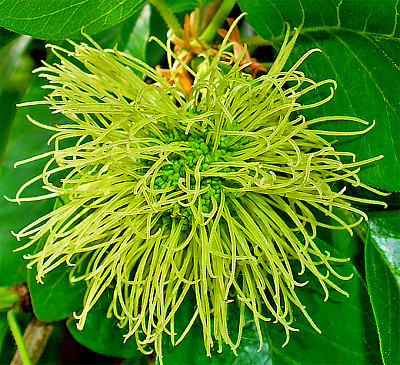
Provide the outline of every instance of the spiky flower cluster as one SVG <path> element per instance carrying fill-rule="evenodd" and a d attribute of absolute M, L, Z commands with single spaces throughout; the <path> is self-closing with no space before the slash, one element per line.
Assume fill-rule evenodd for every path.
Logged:
<path fill-rule="evenodd" d="M 51 156 L 42 174 L 25 184 L 16 195 L 16 202 L 62 196 L 65 204 L 27 226 L 16 237 L 30 237 L 29 243 L 22 248 L 45 241 L 39 252 L 29 255 L 29 267 L 36 266 L 39 283 L 55 267 L 66 264 L 71 266 L 71 282 L 85 280 L 87 285 L 83 311 L 76 315 L 79 330 L 83 328 L 88 313 L 108 287 L 114 290 L 109 310 L 127 330 L 126 339 L 134 335 L 139 348 L 145 353 L 150 343 L 160 355 L 163 332 L 170 334 L 174 345 L 180 342 L 197 318 L 202 324 L 206 351 L 209 356 L 216 340 L 219 350 L 225 341 L 233 350 L 239 346 L 246 307 L 251 311 L 262 344 L 261 323 L 273 319 L 284 327 L 288 340 L 293 320 L 292 305 L 298 307 L 315 329 L 319 331 L 298 298 L 295 288 L 307 284 L 297 279 L 307 270 L 317 278 L 328 298 L 328 287 L 348 295 L 330 279 L 329 274 L 345 280 L 330 263 L 341 261 L 320 250 L 314 241 L 319 226 L 351 230 L 352 226 L 335 214 L 333 208 L 339 208 L 367 217 L 350 202 L 377 203 L 346 195 L 345 188 L 335 192 L 331 186 L 336 182 L 366 187 L 357 176 L 360 166 L 376 159 L 356 163 L 355 154 L 337 151 L 322 136 L 335 133 L 311 128 L 318 122 L 345 119 L 341 117 L 325 117 L 309 120 L 302 115 L 302 110 L 317 107 L 330 99 L 336 85 L 333 79 L 315 83 L 297 68 L 314 50 L 309 51 L 287 71 L 282 70 L 296 40 L 287 35 L 282 48 L 269 72 L 255 79 L 243 71 L 246 65 L 240 66 L 229 51 L 228 34 L 216 55 L 203 54 L 203 61 L 197 72 L 182 64 L 195 80 L 188 96 L 180 87 L 178 81 L 171 84 L 144 63 L 125 53 L 74 43 L 73 53 L 51 45 L 61 64 L 46 64 L 37 71 L 48 80 L 51 93 L 42 102 L 69 119 L 64 125 L 52 126 L 31 122 L 54 132 L 55 151 L 28 160 Z M 189 323 L 179 340 L 175 340 L 174 317 L 189 291 L 193 292 L 196 303 Z M 330 96 L 313 104 L 304 105 L 298 100 L 310 91 L 330 83 Z M 30 184 L 40 179 L 50 194 L 41 197 L 23 198 L 19 195 Z M 234 341 L 228 328 L 227 313 L 233 301 L 239 307 L 240 319 Z M 337 227 L 316 220 L 315 212 L 320 212 L 336 221 Z M 62 183 L 52 183 L 52 175 L 64 172 Z M 291 270 L 293 259 L 301 265 L 299 276 Z M 142 73 L 154 83 L 144 83 L 132 70 Z M 166 47 L 171 67 L 175 55 Z M 367 124 L 358 118 L 345 117 L 351 121 Z"/>

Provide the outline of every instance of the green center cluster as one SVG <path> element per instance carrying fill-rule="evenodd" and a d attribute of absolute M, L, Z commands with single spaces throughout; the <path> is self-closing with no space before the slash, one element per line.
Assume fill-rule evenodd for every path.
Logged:
<path fill-rule="evenodd" d="M 201 175 L 200 188 L 208 188 L 208 190 L 199 197 L 201 204 L 201 210 L 205 213 L 210 213 L 213 208 L 213 197 L 218 205 L 221 199 L 221 190 L 226 186 L 230 186 L 229 178 L 226 177 L 226 173 L 235 171 L 235 167 L 223 166 L 217 163 L 224 162 L 229 162 L 233 154 L 239 148 L 231 144 L 233 138 L 229 136 L 221 136 L 217 150 L 212 154 L 212 150 L 214 142 L 211 139 L 207 141 L 207 136 L 197 135 L 185 135 L 184 132 L 174 130 L 172 133 L 164 136 L 167 144 L 178 142 L 190 148 L 184 151 L 171 153 L 168 157 L 168 162 L 163 165 L 158 171 L 154 182 L 153 189 L 158 190 L 168 189 L 172 188 L 176 191 L 181 189 L 178 184 L 179 179 L 184 178 L 184 185 L 191 189 L 195 189 L 196 181 L 194 176 L 196 167 L 200 160 L 199 170 Z M 191 207 L 184 207 L 177 203 L 163 215 L 163 224 L 170 224 L 172 218 L 183 219 L 183 229 L 188 229 L 191 224 L 193 214 L 192 209 L 198 210 L 198 202 Z M 218 176 L 212 176 L 217 172 L 222 175 Z M 189 176 L 190 186 L 187 186 Z"/>

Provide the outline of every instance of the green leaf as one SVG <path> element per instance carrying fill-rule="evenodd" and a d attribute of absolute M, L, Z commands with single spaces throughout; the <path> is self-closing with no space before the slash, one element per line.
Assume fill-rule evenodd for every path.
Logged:
<path fill-rule="evenodd" d="M 400 354 L 399 350 L 400 336 L 399 320 L 400 315 L 400 212 L 399 210 L 369 213 L 369 223 L 370 231 L 367 241 L 365 250 L 366 274 L 369 292 L 372 305 L 378 329 L 382 357 L 385 364 L 396 364 L 400 363 Z"/>
<path fill-rule="evenodd" d="M 214 1 L 212 0 L 167 0 L 164 2 L 166 2 L 173 12 L 177 13 L 190 11 L 198 7 L 204 8 L 209 2 Z"/>
<path fill-rule="evenodd" d="M 321 330 L 323 334 L 319 334 L 311 328 L 304 316 L 297 314 L 293 326 L 299 329 L 299 333 L 293 333 L 288 345 L 280 349 L 285 337 L 278 326 L 270 326 L 268 330 L 271 346 L 271 355 L 275 364 L 310 364 L 321 363 L 321 358 L 325 364 L 376 364 L 380 363 L 379 355 L 377 351 L 378 343 L 375 324 L 372 317 L 372 312 L 364 280 L 351 261 L 343 263 L 336 263 L 332 266 L 343 276 L 354 275 L 350 280 L 343 281 L 330 277 L 334 282 L 349 294 L 348 298 L 332 289 L 329 292 L 329 298 L 327 302 L 323 301 L 324 297 L 321 286 L 308 271 L 301 280 L 310 280 L 309 284 L 304 288 L 309 290 L 298 290 L 298 294 L 307 311 L 316 324 Z M 333 257 L 344 258 L 332 246 L 317 238 L 315 241 L 321 251 L 329 251 Z"/>
<path fill-rule="evenodd" d="M 384 40 L 392 45 L 391 54 L 387 53 L 382 45 L 382 38 L 367 36 L 348 31 L 320 31 L 309 33 L 301 37 L 295 50 L 292 55 L 292 62 L 308 50 L 312 48 L 320 48 L 323 53 L 310 56 L 301 67 L 309 76 L 319 80 L 332 78 L 338 82 L 338 88 L 333 99 L 319 108 L 311 109 L 308 114 L 310 118 L 318 116 L 331 115 L 346 115 L 359 117 L 369 122 L 376 122 L 375 127 L 369 132 L 361 136 L 349 137 L 331 137 L 339 141 L 334 145 L 338 150 L 353 151 L 358 157 L 358 161 L 383 155 L 384 158 L 362 168 L 359 176 L 364 183 L 389 191 L 400 191 L 400 141 L 393 137 L 393 131 L 400 129 L 400 83 L 394 83 L 390 81 L 400 77 L 400 68 L 396 63 L 400 58 L 400 42 L 396 40 Z M 345 122 L 321 123 L 318 128 L 343 131 L 358 130 L 366 127 L 359 124 L 343 121 Z"/>
<path fill-rule="evenodd" d="M 134 14 L 122 22 L 115 25 L 94 35 L 90 37 L 103 48 L 112 48 L 116 46 L 121 50 L 120 47 L 124 47 L 127 43 L 129 39 L 130 34 L 140 12 L 135 12 Z M 90 43 L 86 38 L 84 41 Z"/>
<path fill-rule="evenodd" d="M 46 161 L 42 160 L 29 163 L 13 169 L 13 163 L 43 153 L 51 149 L 46 143 L 52 133 L 30 123 L 24 114 L 29 113 L 32 118 L 40 122 L 49 124 L 53 123 L 58 124 L 62 123 L 64 117 L 60 114 L 52 114 L 45 105 L 18 109 L 18 111 L 10 134 L 10 140 L 0 172 L 0 237 L 1 241 L 0 250 L 0 285 L 12 285 L 26 280 L 26 261 L 21 258 L 28 250 L 15 253 L 11 251 L 21 246 L 28 240 L 18 243 L 10 233 L 11 229 L 16 232 L 51 210 L 54 205 L 54 200 L 31 202 L 24 202 L 20 205 L 4 200 L 3 195 L 13 197 L 20 186 L 31 178 L 40 174 Z M 35 278 L 35 269 L 29 271 L 29 278 L 32 301 L 36 315 L 41 319 L 50 321 L 65 318 L 82 305 L 83 295 L 83 289 L 80 285 L 68 286 L 67 272 L 64 267 L 55 270 L 46 276 L 44 285 L 37 284 Z M 123 50 L 129 41 L 129 37 L 136 22 L 136 17 L 134 16 L 109 30 L 108 34 L 104 33 L 96 35 L 95 39 L 104 47 L 113 47 L 118 41 Z M 24 99 L 26 101 L 42 100 L 45 92 L 41 87 L 44 83 L 42 79 L 36 78 Z M 39 183 L 30 187 L 25 196 L 43 195 L 44 191 Z"/>
<path fill-rule="evenodd" d="M 323 55 L 311 55 L 301 68 L 308 76 L 317 81 L 330 78 L 337 81 L 338 88 L 333 99 L 319 108 L 309 110 L 306 116 L 341 115 L 357 116 L 369 122 L 376 121 L 376 126 L 368 133 L 357 138 L 341 136 L 331 138 L 340 142 L 335 144 L 337 149 L 357 153 L 359 160 L 372 158 L 382 154 L 385 158 L 363 168 L 360 175 L 363 182 L 387 191 L 400 191 L 400 140 L 392 136 L 400 127 L 400 83 L 392 81 L 400 79 L 400 30 L 397 19 L 400 4 L 394 0 L 376 2 L 372 8 L 369 2 L 349 0 L 337 2 L 337 7 L 333 2 L 325 0 L 318 3 L 318 8 L 313 1 L 278 1 L 272 2 L 239 0 L 242 9 L 248 12 L 248 21 L 261 36 L 270 40 L 278 48 L 284 33 L 284 20 L 294 27 L 303 23 L 301 33 L 287 67 L 311 48 L 320 48 Z M 361 125 L 345 122 L 322 123 L 317 128 L 344 131 L 361 129 Z"/>
<path fill-rule="evenodd" d="M 86 288 L 86 284 L 82 282 L 71 284 L 69 280 L 69 271 L 63 266 L 59 266 L 47 274 L 44 280 L 44 284 L 36 283 L 36 272 L 34 268 L 28 272 L 28 282 L 32 304 L 36 317 L 44 321 L 57 321 L 72 316 L 73 312 L 79 310 L 82 306 L 83 299 Z"/>
<path fill-rule="evenodd" d="M 253 322 L 248 321 L 243 336 L 241 345 L 238 349 L 238 357 L 234 356 L 226 345 L 220 355 L 214 351 L 211 358 L 206 358 L 205 353 L 201 326 L 197 321 L 183 342 L 174 347 L 164 340 L 163 359 L 164 364 L 282 364 L 355 364 L 380 363 L 379 356 L 377 352 L 378 342 L 367 291 L 362 277 L 350 262 L 333 265 L 341 275 L 355 274 L 353 278 L 347 281 L 334 280 L 339 286 L 350 294 L 349 299 L 331 289 L 329 301 L 325 302 L 323 291 L 317 280 L 311 274 L 305 274 L 300 281 L 310 280 L 308 286 L 296 290 L 311 317 L 321 330 L 322 334 L 317 333 L 310 325 L 298 309 L 294 309 L 295 317 L 293 327 L 298 328 L 300 332 L 293 332 L 288 345 L 282 348 L 285 338 L 284 331 L 280 325 L 269 322 L 263 324 L 262 328 L 265 344 L 258 353 L 259 345 L 257 333 Z M 338 253 L 321 240 L 317 239 L 316 242 L 322 251 L 329 250 L 333 256 L 340 257 Z M 188 314 L 177 315 L 175 321 L 177 327 L 184 328 L 188 320 Z M 237 321 L 233 313 L 228 318 L 229 323 Z"/>
<path fill-rule="evenodd" d="M 397 0 L 375 1 L 372 7 L 370 2 L 361 0 L 345 0 L 339 1 L 319 0 L 317 7 L 315 1 L 303 0 L 276 0 L 272 1 L 256 0 L 238 0 L 241 10 L 247 13 L 247 20 L 257 33 L 265 39 L 278 38 L 284 36 L 286 21 L 292 28 L 302 25 L 302 32 L 322 30 L 334 30 L 341 29 L 353 30 L 363 34 L 373 34 L 387 37 L 391 36 L 400 37 L 400 28 L 398 22 L 398 16 L 400 5 Z"/>
<path fill-rule="evenodd" d="M 150 5 L 146 4 L 142 9 L 139 16 L 136 21 L 134 27 L 130 30 L 129 34 L 129 38 L 124 48 L 124 51 L 141 60 L 146 62 L 146 52 L 147 44 L 150 34 L 150 29 L 151 9 Z"/>
<path fill-rule="evenodd" d="M 331 289 L 328 302 L 323 302 L 323 294 L 317 282 L 313 281 L 308 291 L 298 291 L 299 296 L 311 317 L 323 333 L 319 334 L 312 329 L 304 317 L 298 314 L 294 326 L 299 329 L 298 333 L 292 334 L 289 343 L 286 347 L 280 348 L 284 340 L 284 335 L 278 326 L 270 325 L 268 331 L 271 343 L 271 354 L 274 364 L 317 364 L 322 362 L 326 364 L 380 364 L 376 331 L 368 298 L 368 294 L 363 279 L 351 263 L 345 263 L 339 273 L 353 273 L 354 277 L 350 281 L 337 283 L 343 289 L 349 293 L 349 299 Z M 307 275 L 304 279 L 313 279 Z M 322 247 L 319 240 L 318 246 Z"/>
<path fill-rule="evenodd" d="M 161 16 L 157 9 L 152 6 L 151 7 L 150 30 L 150 34 L 155 37 L 159 39 L 164 43 L 166 42 L 168 29 L 165 22 Z M 165 57 L 165 51 L 154 41 L 150 41 L 152 42 L 148 42 L 146 52 L 146 61 L 151 67 L 155 67 L 161 60 L 164 55 Z"/>
<path fill-rule="evenodd" d="M 0 25 L 15 32 L 26 34 L 42 39 L 53 39 L 80 38 L 82 29 L 87 34 L 94 34 L 122 21 L 129 17 L 139 10 L 145 0 L 126 0 L 122 1 L 118 0 L 64 0 L 61 2 L 57 0 L 44 0 L 38 1 L 16 0 L 2 0 L 0 10 Z"/>
<path fill-rule="evenodd" d="M 0 164 L 6 147 L 10 128 L 15 115 L 15 111 L 14 104 L 20 100 L 26 90 L 26 82 L 31 79 L 32 60 L 24 54 L 31 41 L 31 37 L 25 36 L 20 36 L 15 39 L 10 35 L 10 42 L 0 49 L 0 110 Z"/>
<path fill-rule="evenodd" d="M 35 267 L 28 271 L 28 283 L 32 305 L 36 317 L 43 321 L 49 321 L 49 322 L 61 320 L 66 318 L 72 316 L 73 312 L 82 307 L 83 298 L 87 285 L 83 282 L 78 282 L 71 284 L 70 279 L 70 268 L 62 265 L 57 267 L 47 274 L 42 285 L 36 281 L 36 272 Z M 53 209 L 56 209 L 63 204 L 62 198 L 58 198 Z M 34 251 L 38 252 L 44 242 L 44 237 Z"/>
<path fill-rule="evenodd" d="M 0 49 L 1 49 L 14 40 L 19 37 L 19 34 L 12 32 L 4 28 L 0 27 Z"/>
<path fill-rule="evenodd" d="M 19 36 L 0 50 L 0 72 L 1 76 L 0 81 L 0 92 L 3 91 L 16 65 L 25 51 L 27 47 L 30 43 L 32 39 L 28 36 Z"/>
<path fill-rule="evenodd" d="M 0 311 L 6 309 L 8 310 L 10 308 L 15 304 L 18 302 L 18 295 L 15 293 L 10 291 L 9 288 L 10 287 L 6 287 L 2 286 L 4 287 L 0 287 Z"/>
<path fill-rule="evenodd" d="M 1 354 L 3 345 L 6 335 L 9 330 L 9 328 L 7 320 L 7 313 L 5 312 L 0 312 L 0 352 Z"/>
<path fill-rule="evenodd" d="M 25 114 L 28 110 L 20 108 L 17 113 L 11 131 L 8 145 L 0 171 L 0 237 L 1 241 L 0 250 L 0 285 L 12 285 L 26 280 L 26 271 L 25 266 L 27 262 L 21 258 L 27 251 L 13 253 L 13 250 L 23 245 L 27 240 L 19 242 L 11 235 L 10 231 L 18 231 L 42 215 L 50 211 L 55 201 L 44 201 L 22 202 L 21 205 L 7 201 L 2 195 L 13 198 L 21 185 L 41 172 L 44 162 L 37 161 L 14 168 L 14 163 L 49 150 L 46 142 L 50 135 L 49 131 L 36 127 L 26 119 Z M 35 120 L 50 122 L 59 122 L 61 116 L 52 115 L 43 105 L 29 109 L 29 113 Z M 27 94 L 25 100 L 41 100 L 45 92 L 40 87 L 43 83 L 37 78 Z M 39 183 L 31 186 L 23 196 L 43 195 L 44 191 Z"/>
<path fill-rule="evenodd" d="M 107 318 L 107 313 L 113 291 L 108 291 L 103 294 L 93 308 L 89 312 L 83 330 L 78 330 L 76 326 L 77 321 L 72 318 L 68 320 L 67 325 L 68 329 L 76 340 L 83 345 L 94 351 L 104 355 L 117 357 L 130 358 L 137 358 L 137 364 L 144 355 L 138 351 L 135 339 L 132 337 L 124 343 L 124 339 L 123 335 L 127 332 L 126 328 L 122 329 L 117 326 L 117 321 L 115 317 Z"/>
<path fill-rule="evenodd" d="M 251 316 L 250 312 L 246 309 L 246 324 L 243 330 L 242 338 L 240 346 L 236 349 L 237 357 L 226 344 L 222 344 L 222 353 L 217 352 L 219 345 L 215 342 L 211 357 L 206 357 L 206 351 L 204 347 L 202 328 L 200 321 L 197 318 L 194 324 L 181 343 L 176 346 L 172 346 L 170 337 L 166 334 L 163 335 L 163 364 L 210 364 L 214 365 L 231 364 L 233 365 L 272 364 L 269 354 L 269 346 L 267 342 L 264 342 L 260 351 L 260 343 L 254 321 Z M 193 314 L 194 302 L 194 298 L 188 294 L 188 296 L 180 307 L 175 317 L 175 333 L 182 333 Z M 236 340 L 235 335 L 237 331 L 238 321 L 238 309 L 236 305 L 233 305 L 227 319 L 232 337 Z M 266 326 L 263 326 L 262 330 L 264 338 L 266 337 Z M 160 359 L 158 358 L 156 364 L 160 364 Z M 180 337 L 177 335 L 175 341 Z"/>

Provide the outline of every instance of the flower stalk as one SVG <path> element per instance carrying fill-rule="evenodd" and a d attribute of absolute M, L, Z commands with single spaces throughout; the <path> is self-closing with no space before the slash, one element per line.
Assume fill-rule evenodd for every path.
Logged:
<path fill-rule="evenodd" d="M 214 39 L 217 34 L 218 29 L 222 27 L 222 26 L 232 9 L 236 3 L 236 0 L 223 0 L 218 10 L 214 16 L 211 21 L 201 35 L 200 39 L 205 42 L 211 43 Z"/>

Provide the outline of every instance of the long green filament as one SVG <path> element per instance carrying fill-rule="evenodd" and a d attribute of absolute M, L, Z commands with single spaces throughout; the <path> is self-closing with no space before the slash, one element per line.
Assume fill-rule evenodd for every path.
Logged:
<path fill-rule="evenodd" d="M 301 275 L 308 271 L 317 278 L 328 300 L 330 288 L 348 296 L 329 276 L 349 280 L 336 271 L 332 263 L 345 260 L 334 258 L 319 249 L 315 241 L 319 227 L 351 231 L 367 215 L 350 203 L 385 204 L 374 200 L 351 197 L 342 190 L 333 190 L 332 183 L 345 183 L 379 192 L 361 183 L 357 174 L 363 164 L 372 163 L 383 156 L 360 162 L 353 153 L 337 151 L 323 136 L 334 132 L 309 129 L 316 123 L 343 119 L 365 124 L 361 119 L 349 117 L 325 117 L 307 121 L 301 110 L 321 105 L 332 97 L 336 84 L 332 79 L 317 83 L 297 69 L 311 51 L 285 73 L 282 69 L 295 41 L 287 38 L 270 72 L 255 79 L 242 72 L 237 60 L 228 74 L 221 71 L 221 56 L 233 58 L 226 38 L 215 58 L 206 57 L 195 78 L 191 92 L 187 97 L 177 84 L 171 85 L 146 65 L 127 54 L 74 43 L 74 52 L 51 46 L 62 62 L 58 65 L 46 64 L 37 71 L 49 81 L 50 94 L 44 99 L 55 113 L 63 113 L 70 121 L 58 126 L 48 127 L 32 120 L 36 124 L 54 131 L 54 152 L 38 157 L 50 157 L 41 175 L 31 180 L 18 191 L 15 202 L 43 199 L 47 196 L 26 198 L 21 195 L 31 183 L 41 179 L 49 197 L 61 196 L 65 204 L 16 233 L 16 238 L 30 237 L 27 247 L 46 237 L 42 250 L 26 257 L 37 271 L 37 280 L 42 283 L 46 274 L 59 265 L 70 265 L 70 282 L 85 280 L 87 284 L 83 311 L 75 314 L 79 329 L 83 328 L 88 313 L 105 291 L 114 288 L 108 314 L 117 318 L 120 326 L 127 329 L 126 339 L 134 336 L 140 349 L 147 354 L 151 344 L 160 355 L 162 333 L 168 333 L 173 344 L 179 343 L 197 319 L 203 324 L 204 343 L 207 354 L 226 343 L 235 351 L 240 342 L 246 308 L 252 312 L 262 347 L 261 322 L 273 320 L 284 327 L 288 343 L 293 321 L 293 305 L 301 311 L 316 331 L 320 331 L 306 311 L 297 294 L 297 288 L 308 284 L 301 281 Z M 189 292 L 194 295 L 196 303 L 186 329 L 175 334 L 174 317 Z M 298 99 L 309 91 L 327 86 L 331 88 L 330 96 L 311 105 L 302 105 Z M 227 314 L 236 301 L 241 316 L 235 336 L 228 327 Z M 334 207 L 360 215 L 357 223 L 349 224 L 335 214 Z M 132 68 L 144 73 L 155 82 L 147 85 L 136 76 Z M 321 212 L 335 223 L 317 221 L 315 211 Z M 66 175 L 59 184 L 53 182 L 53 174 L 62 172 Z M 294 261 L 300 264 L 300 273 L 291 269 Z M 76 61 L 81 61 L 83 68 L 76 67 Z"/>

